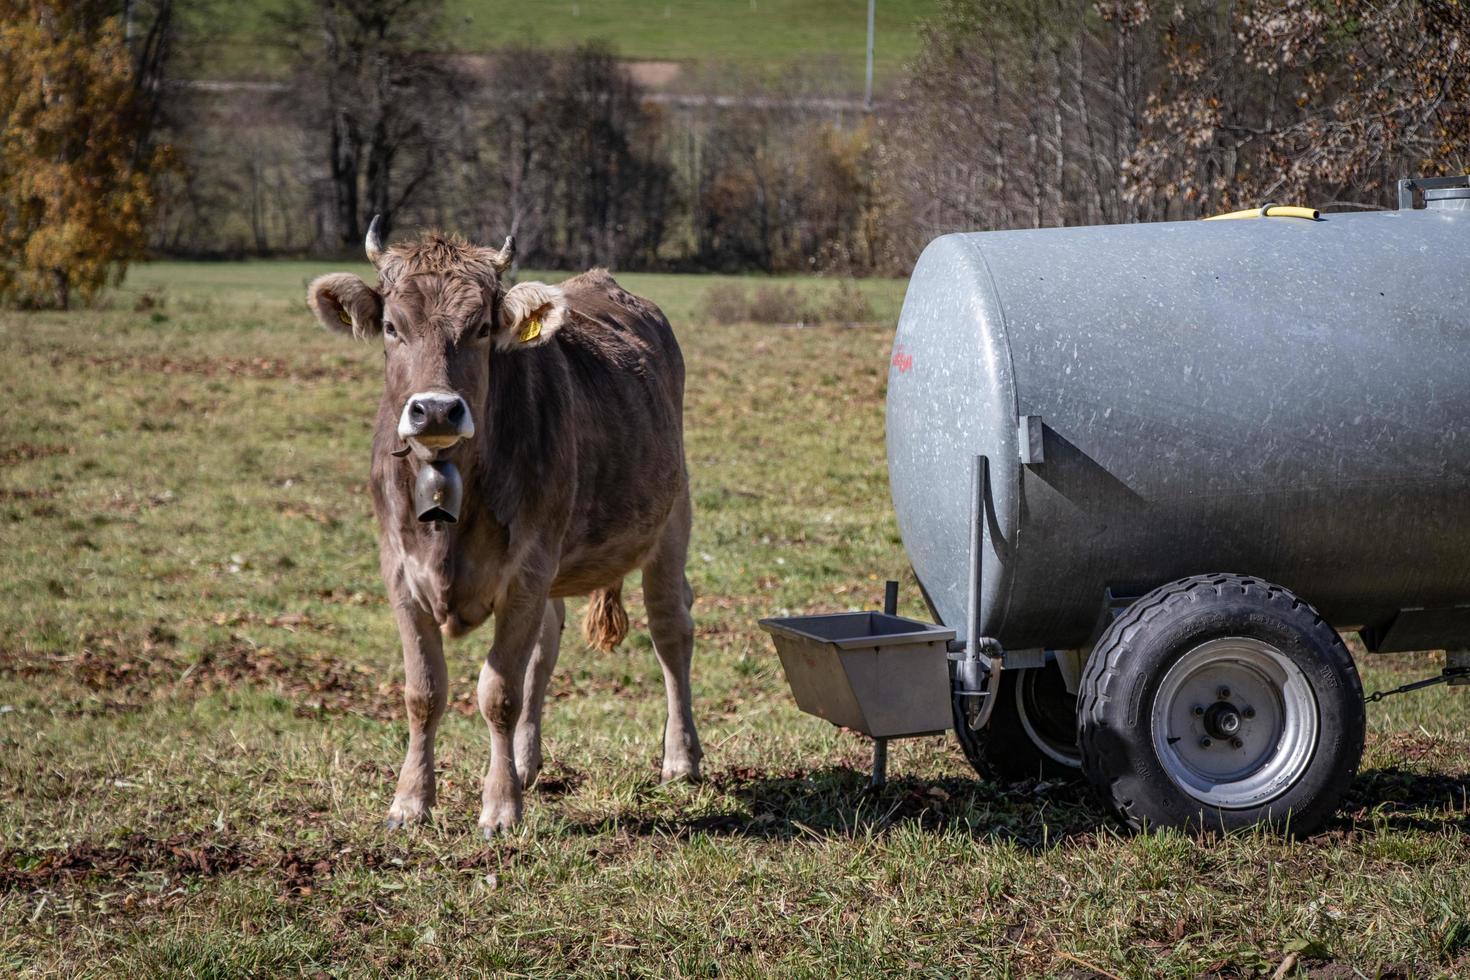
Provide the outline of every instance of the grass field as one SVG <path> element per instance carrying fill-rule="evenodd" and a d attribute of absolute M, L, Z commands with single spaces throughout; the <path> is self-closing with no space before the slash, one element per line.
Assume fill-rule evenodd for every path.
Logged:
<path fill-rule="evenodd" d="M 1470 699 L 1444 688 L 1371 706 L 1366 765 L 1339 820 L 1310 840 L 1122 835 L 1074 784 L 979 782 L 944 737 L 894 744 L 889 788 L 875 798 L 861 794 L 867 745 L 795 710 L 757 618 L 771 613 L 874 606 L 886 577 L 902 578 L 904 611 L 922 611 L 888 505 L 881 422 L 890 327 L 787 329 L 700 323 L 704 277 L 626 276 L 623 281 L 669 310 L 689 359 L 688 444 L 697 512 L 690 574 L 698 594 L 695 705 L 707 755 L 704 785 L 661 789 L 657 781 L 663 690 L 632 590 L 633 637 L 614 655 L 589 653 L 569 630 L 547 710 L 547 774 L 529 797 L 525 832 L 486 844 L 475 830 L 487 737 L 471 700 L 484 634 L 451 645 L 452 706 L 440 739 L 441 797 L 434 824 L 401 834 L 381 828 L 403 744 L 397 648 L 378 576 L 365 475 L 380 352 L 319 331 L 303 311 L 300 286 L 317 266 L 263 263 L 142 267 L 105 311 L 0 316 L 0 777 L 0 973 L 133 976 L 549 974 L 712 975 L 944 974 L 1098 976 L 1268 976 L 1290 956 L 1293 976 L 1470 975 Z M 1366 660 L 1369 689 L 1438 671 L 1431 657 Z M 901 282 L 866 284 L 885 320 L 896 310 Z"/>
<path fill-rule="evenodd" d="M 565 49 L 593 39 L 610 41 L 625 58 L 680 62 L 708 78 L 712 69 L 734 68 L 762 75 L 801 65 L 835 72 L 837 87 L 860 92 L 865 60 L 867 3 L 861 0 L 510 0 L 447 0 L 445 6 L 450 46 L 462 52 L 485 52 L 524 42 Z M 279 75 L 285 68 L 285 53 L 273 36 L 267 14 L 283 0 L 253 0 L 231 7 L 225 37 L 209 46 L 210 56 L 200 60 L 200 68 L 208 77 L 251 77 Z M 917 22 L 938 12 L 939 0 L 878 0 L 875 19 L 875 72 L 880 84 L 892 79 L 918 49 Z"/>

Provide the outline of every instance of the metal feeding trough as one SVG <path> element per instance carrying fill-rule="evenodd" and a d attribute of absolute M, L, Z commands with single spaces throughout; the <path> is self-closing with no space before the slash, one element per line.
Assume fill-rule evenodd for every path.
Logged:
<path fill-rule="evenodd" d="M 941 733 L 951 727 L 952 712 L 946 689 L 948 682 L 947 643 L 955 638 L 955 631 L 910 619 L 876 612 L 853 612 L 830 615 L 763 620 L 760 625 L 772 635 L 794 697 L 802 710 L 877 739 Z"/>
<path fill-rule="evenodd" d="M 945 235 L 929 244 L 914 266 L 894 342 L 887 387 L 887 455 L 894 508 L 908 558 L 939 630 L 873 613 L 766 620 L 801 708 L 879 739 L 874 778 L 881 782 L 882 739 L 943 728 L 936 704 L 947 702 L 961 747 L 978 772 L 1003 778 L 1084 775 L 1126 824 L 1231 829 L 1264 822 L 1304 833 L 1330 817 L 1358 770 L 1366 724 L 1361 680 L 1338 631 L 1357 630 L 1368 652 L 1447 650 L 1445 671 L 1416 685 L 1470 680 L 1470 258 L 1470 177 L 1402 180 L 1398 211 L 1330 215 L 1265 207 L 1232 220 Z"/>
<path fill-rule="evenodd" d="M 948 646 L 957 636 L 954 630 L 895 615 L 897 583 L 888 583 L 885 612 L 865 611 L 760 620 L 760 626 L 772 635 L 788 683 L 801 710 L 875 739 L 873 784 L 880 787 L 885 779 L 886 739 L 941 733 L 951 728 L 953 715 L 948 687 Z"/>

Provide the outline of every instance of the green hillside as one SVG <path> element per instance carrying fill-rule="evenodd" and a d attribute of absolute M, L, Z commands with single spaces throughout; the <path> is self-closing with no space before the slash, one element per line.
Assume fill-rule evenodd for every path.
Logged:
<path fill-rule="evenodd" d="M 570 45 L 589 38 L 608 38 L 629 58 L 696 61 L 708 59 L 758 65 L 822 58 L 837 58 L 860 80 L 866 40 L 866 0 L 678 0 L 558 0 L 531 4 L 509 0 L 450 0 L 450 9 L 467 19 L 462 39 L 477 48 L 492 48 L 516 37 L 531 36 L 553 46 Z M 916 23 L 937 9 L 938 0 L 878 0 L 876 62 L 883 70 L 895 69 L 917 49 Z"/>
<path fill-rule="evenodd" d="M 592 39 L 607 39 L 628 59 L 679 61 L 686 69 L 672 87 L 681 88 L 691 76 L 703 82 L 728 70 L 773 75 L 802 63 L 819 71 L 830 65 L 839 77 L 833 80 L 855 92 L 863 83 L 867 0 L 506 0 L 447 0 L 448 43 L 459 51 L 477 53 L 525 42 L 561 48 Z M 267 13 L 282 0 L 259 0 L 232 8 L 234 27 L 210 48 L 199 69 L 206 77 L 267 77 L 281 74 L 286 60 L 278 41 L 270 36 Z M 917 25 L 936 11 L 941 0 L 877 0 L 875 66 L 880 86 L 892 79 L 918 48 Z"/>

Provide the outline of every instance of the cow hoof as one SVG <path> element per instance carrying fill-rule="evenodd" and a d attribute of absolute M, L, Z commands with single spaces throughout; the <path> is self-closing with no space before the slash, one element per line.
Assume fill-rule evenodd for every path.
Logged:
<path fill-rule="evenodd" d="M 487 840 L 492 839 L 498 834 L 510 832 L 519 825 L 521 818 L 520 808 L 512 803 L 488 805 L 483 810 L 478 823 L 483 835 Z"/>
<path fill-rule="evenodd" d="M 697 766 L 670 768 L 662 770 L 661 783 L 665 785 L 682 783 L 687 784 L 696 784 L 702 782 L 702 777 Z"/>
<path fill-rule="evenodd" d="M 513 823 L 511 824 L 480 824 L 480 830 L 483 838 L 487 841 L 492 841 L 498 836 L 507 835 L 511 833 L 519 827 L 519 823 Z"/>
<path fill-rule="evenodd" d="M 430 817 L 430 809 L 420 804 L 394 803 L 385 821 L 385 828 L 391 830 L 403 829 L 418 824 L 427 822 Z"/>

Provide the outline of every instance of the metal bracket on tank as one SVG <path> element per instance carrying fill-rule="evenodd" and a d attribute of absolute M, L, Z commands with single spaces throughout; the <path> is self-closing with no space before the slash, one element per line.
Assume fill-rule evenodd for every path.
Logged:
<path fill-rule="evenodd" d="M 1398 210 L 1414 210 L 1418 205 L 1415 199 L 1423 199 L 1425 191 L 1470 188 L 1470 175 L 1428 178 L 1422 177 L 1399 179 L 1398 184 Z"/>
<path fill-rule="evenodd" d="M 1037 465 L 1045 462 L 1044 441 L 1044 428 L 1042 416 L 1037 415 L 1021 415 L 1018 419 L 1018 438 L 1020 462 L 1025 465 Z"/>
<path fill-rule="evenodd" d="M 982 618 L 983 586 L 983 559 L 989 519 L 988 495 L 989 483 L 989 459 L 983 454 L 974 457 L 972 465 L 971 526 L 967 628 L 962 657 L 954 659 L 954 696 L 960 704 L 966 723 L 973 732 L 986 726 L 995 707 L 994 693 L 998 690 L 1003 650 L 997 639 L 977 636 Z"/>

